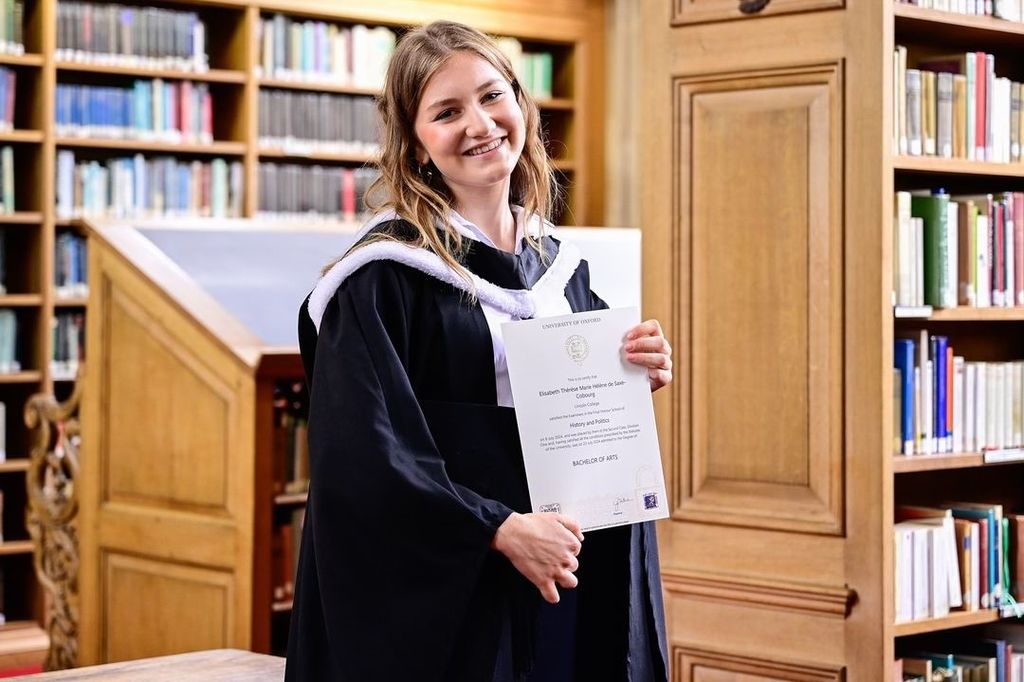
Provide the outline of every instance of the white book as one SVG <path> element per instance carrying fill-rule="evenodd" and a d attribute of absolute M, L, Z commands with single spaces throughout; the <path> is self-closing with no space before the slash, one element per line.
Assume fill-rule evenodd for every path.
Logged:
<path fill-rule="evenodd" d="M 959 260 L 958 255 L 959 217 L 959 202 L 949 201 L 947 208 L 946 237 L 947 245 L 947 251 L 945 287 L 941 293 L 943 307 L 948 308 L 957 307 L 958 299 Z"/>
<path fill-rule="evenodd" d="M 987 363 L 975 363 L 975 413 L 974 450 L 979 451 L 983 450 L 987 444 L 986 398 L 987 394 Z"/>
<path fill-rule="evenodd" d="M 988 230 L 988 216 L 978 213 L 975 230 L 976 250 L 978 260 L 976 268 L 977 277 L 976 288 L 977 307 L 988 307 L 992 305 L 991 269 L 990 248 Z"/>
<path fill-rule="evenodd" d="M 932 537 L 931 529 L 924 527 L 913 527 L 912 532 L 912 606 L 912 616 L 914 620 L 926 619 L 931 616 L 932 570 L 931 560 L 932 554 Z"/>
<path fill-rule="evenodd" d="M 1015 296 L 1014 287 L 1015 277 L 1014 224 L 1012 218 L 1012 210 L 1005 212 L 1006 219 L 1004 221 L 1004 260 L 1005 264 L 1004 295 L 1003 294 L 1004 304 L 1008 307 L 1013 307 Z M 1009 158 L 1004 162 L 1009 163 Z"/>
<path fill-rule="evenodd" d="M 911 218 L 914 241 L 913 263 L 915 275 L 914 280 L 914 306 L 924 306 L 924 272 L 923 259 L 924 247 L 923 243 L 924 239 L 924 222 L 922 218 L 918 217 Z"/>
<path fill-rule="evenodd" d="M 897 192 L 894 204 L 895 214 L 895 228 L 897 232 L 897 256 L 894 260 L 897 264 L 897 275 L 895 281 L 897 289 L 897 305 L 904 306 L 916 306 L 915 295 L 915 277 L 916 271 L 914 259 L 915 247 L 915 240 L 911 218 L 911 196 L 909 192 Z"/>
<path fill-rule="evenodd" d="M 1010 390 L 1010 398 L 1012 415 L 1011 442 L 1012 447 L 1024 447 L 1024 432 L 1022 432 L 1022 424 L 1024 424 L 1024 402 L 1021 397 L 1024 390 L 1024 362 L 1017 361 L 1012 363 L 1012 384 Z"/>
<path fill-rule="evenodd" d="M 906 622 L 913 619 L 913 575 L 912 571 L 913 559 L 913 531 L 902 524 L 896 523 L 894 530 L 895 578 L 896 622 Z"/>
<path fill-rule="evenodd" d="M 1000 412 L 998 384 L 998 363 L 986 363 L 987 382 L 986 387 L 986 439 L 985 443 L 987 449 L 998 447 L 999 431 L 999 416 Z"/>

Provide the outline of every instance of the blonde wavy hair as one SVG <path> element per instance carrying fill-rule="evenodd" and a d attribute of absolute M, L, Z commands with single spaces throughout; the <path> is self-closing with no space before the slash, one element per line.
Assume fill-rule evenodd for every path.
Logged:
<path fill-rule="evenodd" d="M 400 40 L 388 66 L 382 95 L 376 99 L 381 121 L 381 148 L 378 163 L 380 175 L 369 187 L 365 200 L 368 209 L 375 212 L 391 209 L 415 228 L 416 236 L 409 243 L 435 253 L 450 267 L 469 281 L 468 272 L 459 264 L 467 246 L 458 232 L 449 228 L 455 197 L 431 162 L 426 173 L 416 158 L 415 120 L 425 86 L 434 73 L 456 52 L 470 53 L 487 61 L 509 82 L 524 117 L 525 137 L 524 148 L 510 178 L 510 201 L 523 206 L 526 224 L 536 216 L 542 217 L 540 236 L 526 234 L 529 244 L 544 256 L 540 243 L 544 221 L 552 215 L 560 195 L 542 139 L 538 106 L 519 82 L 509 59 L 489 37 L 473 28 L 452 21 L 437 21 L 408 32 Z M 396 238 L 381 232 L 353 248 L 370 242 Z"/>

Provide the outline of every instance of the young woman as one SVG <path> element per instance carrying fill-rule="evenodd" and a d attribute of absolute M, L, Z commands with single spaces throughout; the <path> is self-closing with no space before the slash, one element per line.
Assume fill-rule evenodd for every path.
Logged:
<path fill-rule="evenodd" d="M 590 290 L 588 267 L 573 248 L 544 234 L 555 186 L 540 135 L 538 108 L 519 85 L 508 60 L 485 35 L 457 23 L 439 22 L 406 34 L 392 57 L 379 106 L 383 124 L 380 178 L 371 190 L 378 211 L 348 253 L 330 266 L 300 311 L 300 344 L 311 392 L 309 433 L 312 475 L 290 631 L 287 678 L 368 681 L 666 680 L 664 622 L 654 526 L 648 523 L 583 533 L 572 518 L 531 512 L 500 330 L 501 322 L 606 307 Z M 652 391 L 671 382 L 671 348 L 653 319 L 629 331 L 624 347 L 627 360 L 648 367 Z"/>

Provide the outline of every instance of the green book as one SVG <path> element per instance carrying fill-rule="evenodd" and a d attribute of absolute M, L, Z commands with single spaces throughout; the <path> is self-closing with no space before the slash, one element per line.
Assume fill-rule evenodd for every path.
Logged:
<path fill-rule="evenodd" d="M 954 284 L 948 281 L 948 266 L 949 250 L 947 230 L 947 220 L 949 195 L 943 193 L 926 196 L 911 196 L 911 215 L 922 219 L 924 224 L 923 245 L 924 287 L 924 304 L 936 307 L 944 307 L 944 293 Z"/>

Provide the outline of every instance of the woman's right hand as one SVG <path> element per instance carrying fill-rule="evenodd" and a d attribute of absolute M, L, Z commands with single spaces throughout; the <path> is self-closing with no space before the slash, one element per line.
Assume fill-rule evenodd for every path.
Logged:
<path fill-rule="evenodd" d="M 491 546 L 506 556 L 517 570 L 539 589 L 544 599 L 550 603 L 558 603 L 559 597 L 556 584 L 566 588 L 576 588 L 577 580 L 574 574 L 578 567 L 577 556 L 580 552 L 583 535 L 577 522 L 570 518 L 554 513 L 512 513 L 497 530 Z"/>

